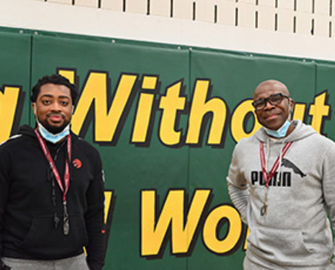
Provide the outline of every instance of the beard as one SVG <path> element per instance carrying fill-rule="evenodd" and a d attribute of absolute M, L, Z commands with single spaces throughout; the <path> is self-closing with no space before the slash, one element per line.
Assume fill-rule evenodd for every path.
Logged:
<path fill-rule="evenodd" d="M 57 134 L 64 130 L 66 126 L 71 122 L 66 120 L 65 120 L 63 124 L 60 126 L 54 126 L 49 124 L 48 121 L 40 121 L 39 119 L 40 124 L 47 130 L 51 133 L 53 134 Z"/>

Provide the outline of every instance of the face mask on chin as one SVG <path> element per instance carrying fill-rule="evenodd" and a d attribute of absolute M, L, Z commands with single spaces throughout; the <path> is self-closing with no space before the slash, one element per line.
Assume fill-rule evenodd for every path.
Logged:
<path fill-rule="evenodd" d="M 69 124 L 60 132 L 56 134 L 54 134 L 49 131 L 37 120 L 36 120 L 38 125 L 38 129 L 42 137 L 46 140 L 54 144 L 55 144 L 70 134 L 70 124 Z"/>
<path fill-rule="evenodd" d="M 286 120 L 284 124 L 277 130 L 272 130 L 264 127 L 265 131 L 268 135 L 272 137 L 279 138 L 285 137 L 289 127 L 291 123 L 290 121 Z"/>
<path fill-rule="evenodd" d="M 37 125 L 38 125 L 38 129 L 42 137 L 46 140 L 54 144 L 55 144 L 70 134 L 70 123 L 64 127 L 64 129 L 55 134 L 51 132 L 42 125 L 39 121 L 37 116 L 36 103 L 35 104 L 34 102 L 35 106 L 33 106 L 34 113 Z"/>
<path fill-rule="evenodd" d="M 270 136 L 276 138 L 281 138 L 285 137 L 289 127 L 291 123 L 290 121 L 291 119 L 291 115 L 292 111 L 290 109 L 288 117 L 284 124 L 278 129 L 276 130 L 272 130 L 264 127 L 265 132 Z M 291 99 L 289 99 L 288 107 L 290 108 L 291 104 Z"/>

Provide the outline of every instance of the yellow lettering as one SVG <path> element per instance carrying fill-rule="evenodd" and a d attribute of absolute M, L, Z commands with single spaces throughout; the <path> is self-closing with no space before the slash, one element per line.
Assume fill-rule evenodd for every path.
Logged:
<path fill-rule="evenodd" d="M 327 92 L 325 91 L 318 95 L 314 98 L 314 102 L 315 103 L 310 106 L 309 115 L 313 116 L 312 117 L 312 119 L 311 126 L 319 133 L 321 133 L 321 131 L 323 120 L 324 117 L 328 117 L 329 115 L 330 110 L 330 106 L 326 104 Z"/>
<path fill-rule="evenodd" d="M 210 100 L 206 101 L 210 85 L 210 80 L 197 80 L 196 85 L 194 91 L 191 109 L 189 119 L 188 129 L 186 141 L 187 144 L 198 144 L 200 136 L 201 129 L 205 127 L 201 124 L 204 122 L 204 118 L 207 113 L 212 113 L 212 121 L 207 142 L 207 144 L 212 145 L 217 145 L 221 144 L 221 141 L 225 124 L 226 116 L 227 111 L 225 102 L 219 98 L 211 98 Z"/>
<path fill-rule="evenodd" d="M 162 113 L 160 129 L 159 133 L 161 141 L 166 145 L 172 146 L 177 145 L 180 141 L 181 131 L 175 131 L 175 126 L 177 115 L 177 110 L 184 110 L 186 99 L 185 97 L 179 97 L 182 83 L 181 81 L 167 88 L 166 95 L 162 97 L 160 101 L 159 108 L 163 110 Z"/>
<path fill-rule="evenodd" d="M 304 121 L 305 116 L 306 104 L 301 104 L 295 103 L 293 117 L 294 120 L 299 120 Z"/>
<path fill-rule="evenodd" d="M 10 137 L 15 117 L 20 91 L 20 87 L 16 87 L 4 86 L 3 94 L 0 90 L 0 143 L 6 140 Z"/>
<path fill-rule="evenodd" d="M 250 231 L 248 227 L 247 231 L 244 244 L 243 249 L 246 250 L 247 249 L 247 245 L 248 243 L 247 239 L 250 233 Z"/>
<path fill-rule="evenodd" d="M 248 137 L 254 134 L 261 126 L 258 122 L 254 109 L 252 105 L 252 100 L 247 100 L 243 102 L 235 109 L 231 121 L 231 132 L 233 137 L 236 142 L 240 141 L 243 138 Z M 250 132 L 246 132 L 246 124 L 245 118 L 251 116 L 252 116 L 254 120 L 253 128 Z"/>
<path fill-rule="evenodd" d="M 187 217 L 185 225 L 184 216 L 185 211 L 184 207 L 185 191 L 181 190 L 173 190 L 169 192 L 156 225 L 155 219 L 156 215 L 156 191 L 143 191 L 141 205 L 142 212 L 141 223 L 141 256 L 151 256 L 158 255 L 159 252 L 168 229 L 171 223 L 172 251 L 174 254 L 185 253 L 189 250 L 190 244 L 192 240 L 208 198 L 210 194 L 210 190 L 196 190 Z"/>
<path fill-rule="evenodd" d="M 238 242 L 240 238 L 242 230 L 242 223 L 239 214 L 236 209 L 231 206 L 227 205 L 223 205 L 214 209 L 208 216 L 205 223 L 203 230 L 203 238 L 206 245 L 210 250 L 216 253 L 223 254 L 228 252 L 232 250 Z M 219 222 L 225 218 L 229 221 L 229 230 L 226 236 L 223 240 L 218 239 L 216 233 Z"/>
<path fill-rule="evenodd" d="M 110 213 L 109 211 L 111 206 L 113 194 L 113 191 L 106 191 L 104 192 L 105 198 L 105 206 L 104 213 L 105 215 L 104 220 L 105 224 L 106 224 L 109 217 L 109 213 Z"/>
<path fill-rule="evenodd" d="M 132 142 L 137 143 L 144 143 L 147 137 L 151 114 L 152 114 L 152 107 L 154 99 L 154 95 L 146 93 L 141 93 L 139 100 L 138 107 L 136 114 L 135 122 L 132 137 Z M 151 76 L 144 76 L 142 83 L 142 89 L 151 90 L 155 90 L 157 84 L 158 78 Z"/>
<path fill-rule="evenodd" d="M 122 74 L 109 112 L 107 106 L 107 74 L 105 73 L 91 72 L 88 77 L 84 89 L 73 116 L 72 123 L 72 129 L 74 133 L 79 134 L 92 103 L 94 102 L 95 120 L 95 142 L 111 142 L 113 139 L 123 113 L 128 101 L 133 88 L 137 79 L 137 75 L 132 75 Z"/>
<path fill-rule="evenodd" d="M 57 70 L 58 74 L 59 74 L 66 78 L 73 84 L 75 84 L 75 71 L 73 70 L 69 70 L 59 69 Z"/>

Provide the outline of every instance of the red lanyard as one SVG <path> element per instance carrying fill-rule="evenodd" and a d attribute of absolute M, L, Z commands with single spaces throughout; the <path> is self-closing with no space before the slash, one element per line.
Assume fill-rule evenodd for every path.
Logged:
<path fill-rule="evenodd" d="M 269 185 L 269 183 L 272 178 L 277 170 L 279 166 L 280 159 L 280 154 L 277 158 L 269 174 L 267 174 L 265 166 L 265 161 L 264 146 L 262 142 L 260 142 L 260 156 L 262 169 L 264 181 L 265 181 L 265 186 L 268 187 Z M 282 150 L 282 154 L 281 156 L 284 157 L 284 156 L 293 142 L 287 142 Z"/>
<path fill-rule="evenodd" d="M 47 147 L 45 142 L 42 138 L 38 131 L 36 129 L 34 130 L 44 154 L 49 163 L 50 167 L 52 170 L 58 184 L 60 188 L 63 193 L 63 202 L 66 203 L 66 195 L 68 191 L 70 183 L 70 177 L 69 166 L 67 160 L 65 160 L 65 168 L 64 179 L 65 189 L 64 189 L 60 176 L 53 160 Z M 71 160 L 71 134 L 67 135 L 67 148 L 69 159 L 70 162 Z"/>

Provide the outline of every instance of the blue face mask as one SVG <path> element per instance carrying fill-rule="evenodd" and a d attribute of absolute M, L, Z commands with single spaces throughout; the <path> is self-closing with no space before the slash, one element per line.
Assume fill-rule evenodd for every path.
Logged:
<path fill-rule="evenodd" d="M 69 134 L 70 134 L 70 124 L 67 125 L 64 129 L 64 130 L 59 133 L 55 134 L 50 133 L 47 129 L 45 129 L 37 120 L 38 126 L 38 128 L 41 135 L 44 139 L 54 144 L 55 144 L 64 138 Z"/>
<path fill-rule="evenodd" d="M 289 127 L 291 123 L 287 119 L 286 122 L 277 130 L 271 130 L 264 127 L 265 131 L 268 135 L 276 138 L 280 138 L 285 137 Z"/>

